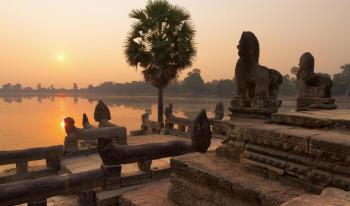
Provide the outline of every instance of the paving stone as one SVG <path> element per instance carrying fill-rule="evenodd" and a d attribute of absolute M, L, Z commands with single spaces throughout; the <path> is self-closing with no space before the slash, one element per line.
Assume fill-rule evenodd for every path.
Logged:
<path fill-rule="evenodd" d="M 121 196 L 120 205 L 123 206 L 178 206 L 178 205 L 168 199 L 168 189 L 170 185 L 169 179 L 165 179 L 161 180 L 145 184 L 134 190 L 129 190 L 131 191 L 126 192 Z"/>

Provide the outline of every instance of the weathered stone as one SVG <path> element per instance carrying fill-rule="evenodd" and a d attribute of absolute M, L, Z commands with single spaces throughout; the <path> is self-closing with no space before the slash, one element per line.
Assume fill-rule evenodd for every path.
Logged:
<path fill-rule="evenodd" d="M 236 65 L 235 72 L 235 78 L 237 85 L 237 97 L 232 100 L 230 110 L 232 112 L 231 117 L 238 116 L 242 116 L 254 118 L 264 118 L 268 117 L 273 113 L 277 112 L 278 107 L 281 105 L 281 101 L 277 99 L 278 90 L 283 80 L 282 75 L 276 70 L 267 68 L 267 67 L 259 65 L 259 56 L 260 52 L 259 43 L 255 35 L 251 32 L 243 32 L 238 47 L 237 45 L 239 58 Z"/>
<path fill-rule="evenodd" d="M 282 206 L 311 206 L 309 205 L 316 206 L 348 206 L 350 205 L 349 201 L 339 199 L 330 197 L 325 197 L 314 195 L 302 195 L 287 202 L 281 205 Z"/>
<path fill-rule="evenodd" d="M 350 201 L 350 192 L 335 188 L 327 188 L 322 191 L 321 196 L 326 197 L 330 197 L 343 200 Z"/>
<path fill-rule="evenodd" d="M 329 75 L 325 74 L 316 74 L 314 71 L 314 58 L 311 53 L 307 52 L 300 57 L 299 68 L 297 75 L 298 84 L 299 92 L 299 97 L 297 100 L 297 111 L 313 110 L 328 109 L 336 109 L 337 107 L 334 100 L 331 96 L 332 81 Z"/>
<path fill-rule="evenodd" d="M 346 154 L 350 154 L 350 133 L 346 132 L 345 132 L 326 131 L 318 135 L 314 136 L 310 138 L 310 149 L 314 149 L 320 150 L 326 154 L 327 152 L 332 153 L 341 153 L 338 155 L 343 155 L 342 159 L 344 159 L 345 155 Z"/>
<path fill-rule="evenodd" d="M 216 149 L 216 154 L 219 156 L 235 161 L 239 161 L 240 157 L 240 156 L 244 151 L 244 144 L 240 142 L 237 142 L 229 140 L 229 141 L 224 144 L 220 146 Z"/>
<path fill-rule="evenodd" d="M 283 185 L 275 181 L 268 180 L 247 172 L 242 164 L 236 163 L 220 158 L 209 152 L 204 154 L 194 153 L 177 157 L 171 160 L 174 176 L 172 176 L 172 182 L 177 182 L 170 188 L 169 198 L 172 200 L 181 204 L 186 202 L 200 200 L 209 205 L 231 205 L 234 203 L 245 205 L 278 205 L 304 193 L 301 190 L 291 187 Z M 188 200 L 183 200 L 182 196 L 190 199 Z M 185 184 L 185 187 L 180 186 Z"/>
<path fill-rule="evenodd" d="M 289 112 L 272 114 L 272 121 L 275 123 L 292 125 L 304 127 L 315 128 L 325 128 L 348 130 L 350 129 L 350 110 L 346 109 L 338 109 L 336 110 L 310 111 L 296 112 Z"/>
<path fill-rule="evenodd" d="M 128 191 L 121 195 L 119 205 L 124 206 L 177 206 L 177 204 L 171 201 L 167 198 L 167 194 L 170 183 L 168 179 L 164 179 L 166 180 L 155 181 L 155 182 L 145 184 L 136 188 L 132 190 Z"/>
<path fill-rule="evenodd" d="M 332 98 L 324 98 L 306 97 L 300 97 L 298 98 L 297 99 L 297 111 L 317 110 L 322 110 L 320 109 L 329 110 L 336 109 L 337 107 L 337 106 L 334 102 L 336 101 Z"/>

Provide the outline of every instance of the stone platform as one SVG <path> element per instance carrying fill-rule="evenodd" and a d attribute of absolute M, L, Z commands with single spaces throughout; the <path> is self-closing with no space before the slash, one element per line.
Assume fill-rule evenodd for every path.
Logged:
<path fill-rule="evenodd" d="M 168 182 L 164 180 L 159 187 L 153 186 L 148 186 L 144 189 L 123 195 L 125 202 L 134 203 L 125 205 L 142 205 L 137 200 L 141 198 L 148 201 L 147 205 L 151 205 L 152 200 L 142 194 L 152 191 L 152 194 L 159 194 L 159 199 L 153 201 L 171 205 L 198 206 L 233 205 L 248 206 L 252 205 L 257 206 L 261 205 L 268 206 L 281 205 L 285 206 L 296 205 L 327 205 L 331 206 L 340 205 L 349 205 L 350 194 L 342 190 L 350 190 L 350 131 L 348 126 L 350 121 L 350 110 L 324 110 L 322 111 L 310 111 L 290 113 L 278 113 L 272 115 L 272 121 L 258 119 L 235 117 L 230 120 L 223 120 L 215 121 L 213 125 L 213 136 L 219 136 L 224 139 L 223 144 L 217 148 L 216 152 L 194 153 L 176 157 L 171 159 L 172 173 Z M 167 196 L 165 190 L 169 191 Z"/>
<path fill-rule="evenodd" d="M 272 121 L 276 123 L 283 124 L 313 128 L 318 128 L 341 129 L 350 129 L 350 109 L 338 109 L 336 110 L 331 110 L 311 111 L 289 112 L 272 114 Z"/>
<path fill-rule="evenodd" d="M 255 99 L 250 100 L 246 99 L 239 99 L 233 98 L 231 101 L 231 105 L 229 109 L 231 111 L 230 118 L 233 119 L 234 117 L 251 118 L 255 118 L 264 119 L 269 118 L 272 114 L 277 112 L 279 107 L 281 106 L 282 102 L 281 100 L 269 100 L 263 99 L 259 100 Z"/>
<path fill-rule="evenodd" d="M 295 126 L 275 124 L 270 124 L 254 121 L 250 122 L 246 120 L 237 118 L 228 123 L 227 135 L 224 144 L 217 149 L 217 154 L 225 158 L 237 161 L 246 166 L 250 171 L 267 178 L 277 180 L 284 183 L 297 185 L 305 190 L 317 193 L 330 186 L 348 190 L 350 189 L 350 131 L 315 129 L 304 128 Z"/>
<path fill-rule="evenodd" d="M 180 206 L 168 199 L 168 190 L 171 184 L 170 185 L 169 179 L 165 179 L 163 180 L 162 180 L 145 184 L 136 189 L 125 192 L 120 198 L 120 200 L 119 205 L 124 206 Z"/>
<path fill-rule="evenodd" d="M 234 205 L 249 206 L 258 206 L 262 205 L 267 206 L 276 206 L 281 204 L 304 193 L 302 190 L 289 186 L 284 185 L 278 182 L 266 179 L 247 172 L 242 164 L 236 163 L 217 156 L 212 152 L 204 154 L 195 153 L 173 158 L 171 161 L 173 172 L 170 179 L 172 184 L 169 191 L 169 199 L 181 205 L 187 206 L 194 205 L 198 206 L 215 205 L 230 206 Z"/>

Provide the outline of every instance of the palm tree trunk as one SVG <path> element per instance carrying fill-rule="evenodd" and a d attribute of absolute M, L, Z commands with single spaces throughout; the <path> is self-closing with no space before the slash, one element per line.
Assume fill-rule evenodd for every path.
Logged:
<path fill-rule="evenodd" d="M 163 124 L 163 89 L 164 88 L 160 87 L 158 89 L 158 122 Z"/>

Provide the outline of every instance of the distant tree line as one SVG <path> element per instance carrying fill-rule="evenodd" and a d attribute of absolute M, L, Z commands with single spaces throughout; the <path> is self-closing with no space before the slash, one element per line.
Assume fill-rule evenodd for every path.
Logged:
<path fill-rule="evenodd" d="M 25 87 L 18 83 L 16 84 L 6 83 L 0 89 L 0 94 L 55 94 L 59 93 L 68 94 L 91 94 L 136 95 L 156 95 L 157 89 L 150 84 L 144 81 L 135 81 L 124 83 L 117 83 L 109 81 L 95 86 L 91 85 L 85 88 L 79 88 L 77 84 L 73 83 L 71 89 L 61 88 L 56 88 L 52 85 L 45 87 L 38 83 L 37 88 Z M 214 95 L 226 97 L 232 97 L 235 92 L 235 85 L 234 80 L 230 79 L 212 80 L 214 81 L 205 82 L 202 77 L 200 69 L 193 69 L 192 71 L 188 72 L 186 77 L 182 81 L 171 82 L 165 90 L 165 94 L 188 95 Z M 340 72 L 333 75 L 333 94 L 341 96 L 350 96 L 350 64 L 346 64 L 340 67 Z M 283 76 L 283 82 L 280 88 L 279 94 L 283 96 L 297 95 L 297 83 L 295 75 L 297 68 L 293 66 L 291 73 Z"/>
<path fill-rule="evenodd" d="M 194 69 L 190 72 L 188 72 L 187 76 L 181 81 L 171 82 L 165 90 L 166 94 L 191 95 L 213 95 L 226 96 L 231 97 L 234 90 L 234 81 L 230 79 L 216 80 L 208 82 L 204 82 L 203 78 L 201 76 L 201 71 L 198 69 Z M 124 83 L 104 82 L 97 86 L 90 85 L 86 88 L 80 89 L 81 92 L 88 93 L 97 93 L 120 94 L 132 95 L 135 94 L 156 94 L 157 90 L 150 84 L 146 82 L 142 81 L 134 81 L 132 82 Z"/>

